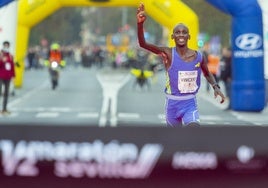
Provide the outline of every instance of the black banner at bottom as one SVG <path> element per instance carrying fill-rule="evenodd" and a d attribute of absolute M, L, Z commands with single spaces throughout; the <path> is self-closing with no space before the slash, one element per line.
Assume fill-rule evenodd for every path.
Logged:
<path fill-rule="evenodd" d="M 174 188 L 202 187 L 206 188 L 255 187 L 268 187 L 268 127 L 229 127 L 219 126 L 215 127 L 185 128 L 178 129 L 161 127 L 132 127 L 120 126 L 116 128 L 104 128 L 80 126 L 47 126 L 21 125 L 17 126 L 9 125 L 0 127 L 0 128 L 0 187 L 17 188 L 23 187 L 32 188 L 79 188 L 98 187 L 102 188 L 125 187 L 132 188 L 136 187 L 157 188 L 163 187 Z"/>

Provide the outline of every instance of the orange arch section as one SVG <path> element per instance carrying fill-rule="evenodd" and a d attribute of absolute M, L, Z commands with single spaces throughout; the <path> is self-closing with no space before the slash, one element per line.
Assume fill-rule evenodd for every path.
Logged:
<path fill-rule="evenodd" d="M 126 0 L 128 1 L 116 0 L 101 1 L 95 0 L 77 0 L 73 1 L 67 0 L 48 1 L 44 0 L 36 0 L 32 1 L 26 0 L 20 0 L 18 7 L 17 43 L 16 46 L 16 61 L 20 63 L 21 67 L 16 70 L 15 86 L 20 87 L 23 85 L 24 61 L 27 51 L 29 37 L 31 28 L 38 23 L 54 12 L 63 7 L 85 6 L 106 7 L 118 7 L 123 6 L 136 7 L 142 2 L 138 0 Z M 197 38 L 199 30 L 198 19 L 197 15 L 187 6 L 179 0 L 144 0 L 145 7 L 147 12 L 154 20 L 167 28 L 170 34 L 173 28 L 177 23 L 182 22 L 186 24 L 189 28 L 191 33 L 191 39 L 189 42 L 189 47 L 197 49 Z M 171 38 L 168 45 L 172 45 Z"/>

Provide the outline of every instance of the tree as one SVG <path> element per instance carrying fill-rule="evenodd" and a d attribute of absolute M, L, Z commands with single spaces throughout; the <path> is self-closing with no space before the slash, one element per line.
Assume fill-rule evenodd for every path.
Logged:
<path fill-rule="evenodd" d="M 228 46 L 230 42 L 231 19 L 231 17 L 230 16 L 225 14 L 213 7 L 204 0 L 182 0 L 185 4 L 189 6 L 198 16 L 199 18 L 199 22 L 200 32 L 203 32 L 208 34 L 211 36 L 217 35 L 221 37 L 222 43 L 223 45 Z"/>
<path fill-rule="evenodd" d="M 39 44 L 39 43 L 42 38 L 46 38 L 49 42 L 57 41 L 61 44 L 68 44 L 78 42 L 80 41 L 79 33 L 81 29 L 82 17 L 80 12 L 80 8 L 63 8 L 51 15 L 41 22 L 32 28 L 30 38 L 30 45 L 34 45 Z"/>
<path fill-rule="evenodd" d="M 30 44 L 39 44 L 40 38 L 46 38 L 50 41 L 57 41 L 63 44 L 80 43 L 81 39 L 80 34 L 82 26 L 87 27 L 89 31 L 97 36 L 104 36 L 110 33 L 116 33 L 121 26 L 122 28 L 122 8 L 126 8 L 127 10 L 126 21 L 131 27 L 136 28 L 136 7 L 76 7 L 77 8 L 70 7 L 68 8 L 63 8 L 58 11 L 37 25 L 32 28 L 30 39 Z M 223 45 L 229 45 L 230 37 L 231 17 L 221 12 L 203 0 L 181 0 L 187 5 L 198 15 L 200 24 L 200 32 L 204 32 L 212 36 L 217 35 L 221 37 Z M 161 40 L 162 36 L 162 26 L 150 17 L 148 17 L 146 30 L 157 39 Z M 83 14 L 82 11 L 89 12 L 89 14 Z"/>

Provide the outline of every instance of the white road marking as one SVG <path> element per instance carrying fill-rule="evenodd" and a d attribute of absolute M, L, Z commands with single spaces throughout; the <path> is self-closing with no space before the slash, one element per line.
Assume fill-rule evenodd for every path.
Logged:
<path fill-rule="evenodd" d="M 50 107 L 49 109 L 50 111 L 61 112 L 72 112 L 72 109 L 68 107 Z"/>
<path fill-rule="evenodd" d="M 203 120 L 207 120 L 220 121 L 218 120 L 222 121 L 224 119 L 220 116 L 216 115 L 200 115 L 201 122 Z"/>
<path fill-rule="evenodd" d="M 77 116 L 79 118 L 98 118 L 99 117 L 99 113 L 95 112 L 97 113 L 91 112 L 88 113 L 84 112 L 82 113 L 78 113 Z"/>
<path fill-rule="evenodd" d="M 267 123 L 268 121 L 268 117 L 266 116 L 261 112 L 255 112 L 257 113 L 251 112 L 240 112 L 232 111 L 231 114 L 233 115 L 239 120 L 243 121 L 248 122 L 254 125 L 260 125 L 264 124 L 262 122 L 267 119 Z M 261 122 L 261 123 L 259 122 L 260 120 Z"/>
<path fill-rule="evenodd" d="M 101 127 L 106 126 L 108 120 L 107 118 L 109 114 L 110 116 L 110 125 L 114 127 L 117 126 L 117 98 L 118 92 L 120 89 L 122 87 L 128 82 L 130 78 L 130 74 L 123 73 L 121 74 L 109 74 L 99 73 L 101 74 L 97 74 L 97 78 L 101 85 L 103 93 L 103 100 L 100 118 L 99 121 L 99 126 Z M 110 114 L 107 113 L 110 112 Z"/>
<path fill-rule="evenodd" d="M 158 114 L 158 118 L 162 120 L 165 120 L 166 118 L 165 114 Z"/>
<path fill-rule="evenodd" d="M 30 112 L 42 112 L 46 111 L 55 112 L 73 112 L 76 110 L 73 110 L 69 107 L 25 107 L 23 108 L 12 108 L 12 111 Z"/>
<path fill-rule="evenodd" d="M 41 112 L 37 113 L 35 117 L 38 118 L 55 118 L 59 116 L 59 113 L 55 112 Z"/>
<path fill-rule="evenodd" d="M 139 119 L 140 118 L 140 114 L 136 113 L 118 113 L 118 118 L 125 119 Z"/>
<path fill-rule="evenodd" d="M 13 106 L 14 106 L 23 101 L 27 98 L 31 97 L 34 94 L 40 91 L 41 89 L 46 87 L 49 83 L 50 82 L 46 81 L 42 83 L 42 84 L 37 87 L 36 87 L 23 95 L 24 96 L 19 97 L 14 100 L 9 102 L 8 105 L 11 109 L 12 107 Z"/>
<path fill-rule="evenodd" d="M 0 118 L 11 118 L 19 116 L 18 115 L 18 113 L 14 112 L 16 113 L 12 112 L 11 113 L 6 115 L 0 114 Z"/>

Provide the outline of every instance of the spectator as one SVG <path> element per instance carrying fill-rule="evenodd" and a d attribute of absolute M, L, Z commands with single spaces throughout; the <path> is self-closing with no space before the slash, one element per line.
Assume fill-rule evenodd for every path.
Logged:
<path fill-rule="evenodd" d="M 7 110 L 8 97 L 9 95 L 10 82 L 11 83 L 13 77 L 15 77 L 14 62 L 13 57 L 10 53 L 9 50 L 10 46 L 10 42 L 6 41 L 3 42 L 3 47 L 0 53 L 0 88 L 2 88 L 2 84 L 4 85 L 3 104 L 1 114 L 6 115 L 11 113 Z M 2 94 L 2 91 L 1 92 Z"/>
<path fill-rule="evenodd" d="M 220 73 L 220 79 L 223 81 L 225 89 L 226 96 L 229 100 L 229 104 L 226 110 L 229 110 L 231 107 L 230 100 L 231 94 L 231 90 L 232 72 L 232 53 L 231 48 L 225 47 L 222 50 L 221 64 Z"/>

